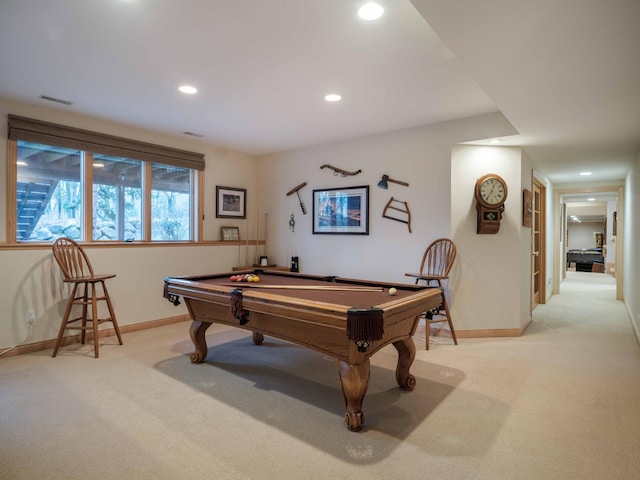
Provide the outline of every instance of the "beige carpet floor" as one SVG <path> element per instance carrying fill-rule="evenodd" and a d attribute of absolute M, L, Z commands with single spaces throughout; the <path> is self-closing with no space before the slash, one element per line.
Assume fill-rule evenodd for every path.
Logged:
<path fill-rule="evenodd" d="M 614 279 L 604 274 L 570 272 L 561 293 L 536 309 L 533 323 L 521 338 L 462 339 L 457 347 L 446 337 L 434 337 L 431 351 L 424 351 L 424 330 L 417 334 L 418 353 L 412 371 L 418 382 L 414 392 L 401 392 L 394 381 L 395 349 L 389 347 L 372 357 L 371 383 L 364 405 L 366 429 L 359 433 L 348 432 L 343 421 L 343 404 L 335 360 L 291 344 L 267 338 L 262 346 L 255 346 L 245 331 L 213 325 L 208 331 L 209 355 L 206 364 L 192 365 L 187 357 L 191 350 L 187 322 L 125 335 L 122 347 L 111 337 L 103 341 L 100 360 L 92 359 L 92 345 L 63 347 L 54 360 L 48 351 L 0 359 L 0 479 L 424 479 L 539 479 L 640 479 L 640 352 L 622 303 L 615 300 Z"/>

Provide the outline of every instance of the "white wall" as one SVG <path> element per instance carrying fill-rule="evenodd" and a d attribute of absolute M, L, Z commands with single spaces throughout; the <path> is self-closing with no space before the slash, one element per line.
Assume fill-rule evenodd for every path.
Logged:
<path fill-rule="evenodd" d="M 99 273 L 115 273 L 117 277 L 107 282 L 119 325 L 123 326 L 186 314 L 185 304 L 175 307 L 162 297 L 164 277 L 194 274 L 203 274 L 231 269 L 237 248 L 229 246 L 171 247 L 134 247 L 128 248 L 87 248 L 88 253 L 95 271 Z M 34 249 L 0 249 L 0 263 L 2 270 L 0 277 L 0 349 L 7 348 L 23 341 L 27 333 L 26 314 L 28 310 L 35 309 L 36 323 L 28 343 L 32 343 L 55 338 L 69 295 L 69 286 L 63 284 L 59 268 L 53 259 L 50 248 Z"/>
<path fill-rule="evenodd" d="M 634 164 L 627 175 L 625 186 L 624 209 L 624 242 L 623 246 L 625 263 L 624 274 L 624 285 L 623 290 L 624 300 L 635 327 L 636 335 L 640 332 L 640 254 L 637 249 L 640 244 L 640 150 Z"/>
<path fill-rule="evenodd" d="M 452 198 L 452 236 L 459 249 L 457 276 L 452 287 L 452 313 L 458 329 L 466 330 L 515 330 L 523 328 L 529 320 L 531 296 L 530 290 L 531 230 L 522 226 L 522 188 L 531 189 L 531 164 L 518 147 L 496 147 L 454 146 L 452 153 L 452 176 L 455 180 L 456 195 Z M 499 232 L 495 234 L 476 235 L 476 215 L 474 189 L 477 178 L 488 173 L 496 173 L 505 179 L 508 186 L 508 196 Z"/>
<path fill-rule="evenodd" d="M 405 272 L 417 271 L 423 251 L 432 240 L 451 235 L 451 146 L 459 142 L 499 135 L 500 131 L 510 134 L 514 131 L 501 114 L 489 114 L 462 120 L 414 128 L 261 157 L 259 165 L 262 204 L 260 209 L 268 213 L 268 256 L 282 265 L 288 265 L 291 254 L 299 256 L 301 271 L 315 273 L 376 279 L 394 282 L 406 282 Z M 312 230 L 312 193 L 314 189 L 370 185 L 370 232 L 369 236 L 353 235 L 313 235 Z M 382 218 L 384 207 L 391 196 L 399 200 L 408 202 L 412 217 L 412 234 L 406 224 Z M 308 185 L 299 192 L 308 210 L 308 214 L 302 214 L 296 195 L 286 196 L 287 191 L 306 181 Z M 331 170 L 320 168 L 325 163 L 350 171 L 363 170 L 358 176 L 336 177 Z M 407 187 L 389 183 L 388 191 L 376 187 L 383 174 L 411 184 Z M 289 229 L 288 222 L 293 212 L 296 222 L 294 233 Z"/>
<path fill-rule="evenodd" d="M 604 222 L 582 222 L 580 223 L 568 223 L 567 227 L 568 237 L 568 250 L 577 249 L 586 249 L 595 248 L 595 241 L 594 232 L 604 233 Z"/>

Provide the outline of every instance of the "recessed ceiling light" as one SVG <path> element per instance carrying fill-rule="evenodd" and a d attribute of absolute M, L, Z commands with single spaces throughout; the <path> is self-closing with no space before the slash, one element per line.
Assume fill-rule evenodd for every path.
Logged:
<path fill-rule="evenodd" d="M 592 197 L 593 198 L 589 198 L 586 200 L 591 201 L 595 201 L 596 199 Z"/>
<path fill-rule="evenodd" d="M 189 85 L 183 85 L 179 87 L 179 91 L 186 94 L 193 94 L 197 93 L 198 89 L 194 87 Z"/>
<path fill-rule="evenodd" d="M 358 14 L 362 19 L 367 20 L 374 20 L 380 18 L 384 12 L 383 7 L 378 4 L 374 2 L 368 2 L 361 6 L 358 11 Z"/>
<path fill-rule="evenodd" d="M 580 175 L 583 176 L 588 176 L 592 175 L 592 172 L 586 171 L 584 172 L 580 172 Z"/>
<path fill-rule="evenodd" d="M 502 140 L 497 138 L 490 140 L 491 145 L 492 144 L 498 144 L 502 142 Z"/>
<path fill-rule="evenodd" d="M 329 94 L 324 97 L 324 99 L 328 102 L 337 102 L 341 100 L 342 99 L 341 95 L 337 94 Z"/>

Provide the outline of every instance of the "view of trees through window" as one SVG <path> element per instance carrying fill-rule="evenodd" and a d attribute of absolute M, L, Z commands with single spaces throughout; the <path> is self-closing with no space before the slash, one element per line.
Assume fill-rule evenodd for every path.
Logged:
<path fill-rule="evenodd" d="M 83 238 L 83 192 L 86 176 L 82 174 L 85 152 L 22 141 L 18 141 L 16 197 L 17 202 L 16 237 L 18 241 L 51 241 L 62 236 L 78 239 Z M 92 241 L 110 240 L 131 241 L 143 239 L 143 209 L 144 205 L 143 182 L 146 162 L 113 156 L 94 154 L 92 166 L 93 177 L 92 192 Z M 192 211 L 191 187 L 192 177 L 191 170 L 153 162 L 151 169 L 151 227 L 152 241 L 190 240 Z"/>
<path fill-rule="evenodd" d="M 143 162 L 124 158 L 104 155 L 94 155 L 93 164 L 93 217 L 92 224 L 93 240 L 115 240 L 130 241 L 142 239 L 142 190 Z"/>
<path fill-rule="evenodd" d="M 188 240 L 190 235 L 190 213 L 192 209 L 191 196 L 191 177 L 188 169 L 156 163 L 152 163 L 152 172 L 151 208 L 152 224 L 152 240 Z"/>

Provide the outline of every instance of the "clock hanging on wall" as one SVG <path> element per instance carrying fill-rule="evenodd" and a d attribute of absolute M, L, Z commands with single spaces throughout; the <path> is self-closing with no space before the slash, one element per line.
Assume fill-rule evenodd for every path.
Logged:
<path fill-rule="evenodd" d="M 477 214 L 477 234 L 496 234 L 499 230 L 505 203 L 508 192 L 507 185 L 503 178 L 496 174 L 487 174 L 477 179 L 475 187 L 476 206 Z"/>

